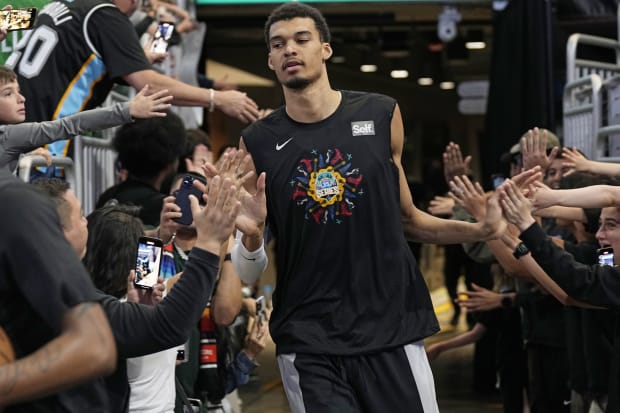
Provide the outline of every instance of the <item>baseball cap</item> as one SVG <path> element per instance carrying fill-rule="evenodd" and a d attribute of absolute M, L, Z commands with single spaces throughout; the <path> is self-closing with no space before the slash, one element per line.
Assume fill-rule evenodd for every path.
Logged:
<path fill-rule="evenodd" d="M 546 131 L 547 140 L 547 144 L 546 149 L 549 150 L 557 146 L 561 146 L 559 139 L 554 133 L 550 131 L 545 129 L 541 129 L 541 131 Z M 521 151 L 520 142 L 522 137 L 525 137 L 527 133 L 522 136 L 516 144 L 512 146 L 509 152 L 512 155 L 519 154 Z"/>

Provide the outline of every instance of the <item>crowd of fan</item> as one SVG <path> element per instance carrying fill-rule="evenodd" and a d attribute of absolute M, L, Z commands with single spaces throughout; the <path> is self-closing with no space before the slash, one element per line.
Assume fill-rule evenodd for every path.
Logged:
<path fill-rule="evenodd" d="M 609 253 L 599 249 L 619 248 L 620 214 L 617 204 L 619 166 L 586 159 L 577 148 L 560 147 L 559 139 L 551 132 L 535 128 L 526 132 L 502 158 L 508 178 L 493 191 L 486 191 L 472 178 L 469 166 L 472 158 L 463 156 L 458 145 L 448 144 L 443 156 L 445 177 L 451 189 L 448 196 L 436 196 L 428 210 L 433 214 L 468 220 L 484 219 L 486 199 L 496 196 L 501 203 L 507 228 L 502 238 L 484 243 L 459 245 L 475 263 L 492 264 L 495 287 L 485 288 L 473 283 L 464 294 L 454 294 L 454 302 L 475 315 L 471 328 L 465 333 L 429 346 L 426 351 L 431 361 L 447 350 L 476 342 L 489 333 L 496 337 L 494 352 L 496 356 L 498 377 L 505 412 L 523 412 L 525 407 L 534 412 L 593 412 L 616 411 L 618 404 L 617 367 L 609 361 L 617 359 L 617 297 L 613 278 L 619 258 L 607 255 L 607 261 L 599 257 Z"/>
<path fill-rule="evenodd" d="M 107 67 L 108 86 L 101 94 L 89 93 L 74 111 L 59 112 L 25 77 L 18 60 L 0 68 L 0 169 L 14 173 L 21 155 L 43 155 L 50 166 L 54 156 L 69 152 L 41 146 L 65 141 L 85 132 L 120 126 L 112 143 L 118 154 L 118 184 L 101 195 L 98 208 L 84 218 L 79 200 L 53 167 L 41 173 L 15 198 L 9 194 L 17 184 L 10 176 L 1 175 L 10 216 L 21 203 L 33 204 L 25 226 L 4 231 L 3 242 L 15 242 L 31 255 L 53 256 L 42 263 L 33 258 L 24 272 L 31 271 L 41 278 L 35 290 L 24 292 L 27 301 L 61 288 L 63 304 L 52 298 L 39 300 L 34 314 L 25 311 L 21 320 L 13 312 L 21 309 L 4 295 L 26 287 L 27 277 L 3 292 L 3 306 L 8 305 L 0 331 L 11 345 L 2 349 L 3 361 L 21 360 L 46 341 L 45 333 L 30 335 L 17 332 L 21 323 L 40 319 L 53 327 L 61 340 L 72 339 L 72 344 L 64 349 L 86 348 L 70 362 L 67 355 L 58 356 L 46 383 L 30 386 L 26 393 L 19 393 L 0 397 L 0 405 L 11 404 L 7 411 L 29 411 L 40 408 L 98 411 L 240 411 L 239 399 L 233 395 L 239 385 L 247 383 L 268 335 L 266 320 L 256 316 L 256 281 L 268 265 L 262 236 L 265 219 L 264 188 L 251 195 L 241 188 L 253 173 L 240 174 L 247 166 L 248 159 L 232 148 L 214 160 L 208 135 L 200 129 L 187 130 L 182 119 L 171 111 L 171 103 L 217 109 L 246 123 L 266 114 L 233 84 L 201 78 L 204 88 L 182 83 L 152 64 L 173 60 L 174 52 L 154 53 L 150 46 L 158 24 L 165 21 L 175 25 L 172 47 L 181 41 L 181 35 L 197 27 L 187 11 L 177 5 L 158 1 L 140 2 L 141 10 L 134 10 L 138 2 L 113 2 L 52 3 L 41 10 L 35 32 L 46 16 L 65 13 L 69 20 L 79 20 L 90 10 L 103 10 L 114 18 L 105 21 L 106 27 L 92 18 L 87 28 L 99 57 Z M 164 241 L 160 278 L 151 289 L 136 288 L 136 257 L 139 237 L 151 235 Z M 197 178 L 204 199 L 191 199 L 193 218 L 185 225 L 176 221 L 181 215 L 175 196 L 182 180 L 189 176 Z M 60 306 L 91 301 L 101 304 L 87 323 L 91 325 L 88 340 L 76 340 L 67 330 L 83 334 L 88 326 L 58 314 Z M 123 81 L 140 90 L 129 102 L 96 109 L 114 82 Z M 58 49 L 46 68 L 46 79 L 71 90 L 64 75 L 72 70 L 60 56 L 71 51 Z M 116 24 L 127 37 L 120 44 L 96 36 Z M 51 201 L 60 219 L 61 232 L 56 230 L 45 198 Z M 62 392 L 57 391 L 106 372 L 113 374 Z M 56 20 L 54 28 L 63 39 L 76 35 Z M 22 235 L 37 224 L 44 235 L 26 240 Z M 94 286 L 84 286 L 79 275 L 85 269 Z M 209 346 L 204 346 L 205 324 L 212 327 Z M 49 396 L 32 400 L 28 393 Z M 212 351 L 208 367 L 204 351 Z M 103 79 L 91 78 L 91 88 Z M 135 27 L 125 15 L 134 15 Z M 7 35 L 0 29 L 0 39 Z M 73 256 L 85 265 L 76 264 Z"/>
<path fill-rule="evenodd" d="M 131 101 L 108 108 L 80 111 L 57 107 L 27 74 L 19 50 L 0 75 L 0 185 L 5 201 L 0 206 L 0 216 L 9 217 L 1 242 L 23 252 L 9 256 L 2 250 L 2 267 L 24 276 L 0 281 L 3 333 L 14 339 L 10 349 L 0 353 L 30 379 L 10 393 L 0 384 L 0 406 L 18 403 L 7 411 L 33 411 L 42 406 L 80 407 L 85 396 L 93 411 L 189 411 L 189 399 L 198 399 L 210 410 L 239 411 L 234 399 L 226 397 L 247 381 L 268 336 L 267 325 L 257 318 L 254 285 L 267 266 L 264 238 L 266 217 L 265 176 L 254 175 L 244 150 L 230 149 L 214 160 L 208 136 L 200 129 L 187 130 L 181 118 L 169 110 L 172 104 L 217 109 L 247 123 L 266 115 L 252 100 L 232 85 L 200 78 L 207 88 L 191 86 L 156 71 L 151 64 L 165 61 L 170 55 L 151 52 L 150 44 L 157 22 L 174 20 L 180 34 L 196 27 L 189 13 L 177 5 L 151 0 L 134 17 L 135 28 L 125 16 L 135 13 L 136 0 L 115 0 L 113 10 L 103 1 L 79 0 L 54 10 L 59 34 L 63 29 L 60 18 L 71 6 L 74 20 L 100 5 L 105 11 L 86 31 L 99 54 L 92 57 L 106 62 L 105 82 L 96 76 L 77 109 L 96 108 L 115 81 L 124 81 L 139 91 Z M 476 314 L 470 330 L 462 335 L 425 348 L 431 362 L 444 351 L 478 340 L 493 329 L 498 335 L 496 353 L 505 412 L 582 412 L 615 411 L 620 407 L 617 314 L 620 286 L 616 256 L 611 266 L 599 262 L 600 249 L 620 251 L 620 190 L 616 185 L 620 167 L 586 159 L 576 148 L 562 148 L 551 131 L 532 129 L 505 156 L 508 178 L 492 191 L 485 191 L 473 177 L 458 145 L 450 144 L 444 154 L 444 170 L 451 194 L 434 199 L 429 212 L 452 219 L 494 223 L 505 230 L 500 238 L 459 246 L 473 262 L 490 265 L 496 280 L 483 287 L 474 283 L 463 297 L 451 291 L 458 305 Z M 118 184 L 101 194 L 96 210 L 84 218 L 79 202 L 65 181 L 51 176 L 37 178 L 31 186 L 19 183 L 10 176 L 22 154 L 58 155 L 66 149 L 48 152 L 37 147 L 89 131 L 120 125 L 112 144 L 118 153 Z M 163 240 L 162 276 L 151 290 L 135 288 L 136 245 L 144 234 Z M 192 224 L 178 224 L 182 208 L 174 201 L 183 180 L 190 176 L 207 206 L 191 197 Z M 97 35 L 102 23 L 127 35 L 122 46 Z M 75 75 L 58 54 L 54 77 L 61 83 Z M 50 328 L 16 333 L 24 325 L 43 320 Z M 45 381 L 29 363 L 47 366 Z M 25 309 L 19 298 L 37 303 L 37 309 Z M 254 194 L 242 189 L 251 180 Z M 74 86 L 67 83 L 62 88 L 63 96 Z M 78 387 L 74 385 L 92 377 L 100 377 Z M 25 110 L 31 100 L 36 111 Z M 85 272 L 95 286 L 84 282 Z M 50 395 L 32 400 L 31 395 Z M 498 202 L 501 208 L 486 208 Z"/>

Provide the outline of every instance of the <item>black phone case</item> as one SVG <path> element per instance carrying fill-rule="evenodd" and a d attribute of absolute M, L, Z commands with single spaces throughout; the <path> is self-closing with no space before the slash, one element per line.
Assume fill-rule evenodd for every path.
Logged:
<path fill-rule="evenodd" d="M 158 278 L 161 273 L 161 260 L 163 252 L 163 243 L 160 239 L 149 237 L 143 236 L 139 238 L 138 245 L 144 244 L 148 241 L 154 243 L 154 245 L 160 248 L 159 266 L 157 270 Z M 136 279 L 133 284 L 139 288 L 146 289 L 150 289 L 153 287 L 151 286 L 138 283 L 141 282 Z M 138 272 L 137 262 L 135 271 Z M 137 277 L 137 272 L 136 275 Z"/>
<path fill-rule="evenodd" d="M 184 179 L 182 184 L 176 197 L 175 202 L 181 209 L 182 216 L 179 218 L 175 218 L 174 221 L 180 224 L 185 225 L 189 225 L 193 222 L 193 218 L 191 210 L 191 206 L 189 198 L 189 195 L 192 194 L 200 201 L 202 201 L 202 193 L 198 189 L 193 186 L 193 180 L 191 181 Z"/>

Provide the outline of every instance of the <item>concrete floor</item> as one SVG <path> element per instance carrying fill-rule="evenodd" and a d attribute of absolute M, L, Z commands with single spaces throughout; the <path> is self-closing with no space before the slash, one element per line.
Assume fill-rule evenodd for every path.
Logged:
<path fill-rule="evenodd" d="M 473 345 L 442 354 L 431 366 L 433 370 L 440 413 L 502 413 L 502 407 L 498 395 L 482 397 L 473 393 L 472 371 Z M 239 389 L 239 394 L 242 401 L 244 413 L 284 413 L 290 411 L 281 383 L 275 359 L 275 346 L 270 342 L 259 358 L 260 367 L 257 369 L 257 373 L 248 384 Z M 456 327 L 450 326 L 449 322 L 452 315 L 452 311 L 446 291 L 441 287 L 442 283 L 441 269 L 443 264 L 442 250 L 433 246 L 425 247 L 420 265 L 431 291 L 436 313 L 441 325 L 441 332 L 425 341 L 430 344 L 467 330 L 463 313 L 459 323 Z"/>

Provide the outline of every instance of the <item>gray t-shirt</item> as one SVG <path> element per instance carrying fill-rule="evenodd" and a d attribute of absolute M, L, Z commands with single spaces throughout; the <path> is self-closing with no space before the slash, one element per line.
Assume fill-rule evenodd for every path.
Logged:
<path fill-rule="evenodd" d="M 29 122 L 12 125 L 0 125 L 0 169 L 8 168 L 12 173 L 16 168 L 20 155 L 44 145 L 59 140 L 70 139 L 82 133 L 114 127 L 132 121 L 129 107 L 129 103 L 118 103 L 109 107 L 85 111 L 53 121 L 37 122 Z"/>

